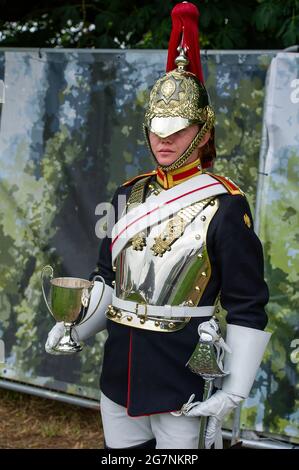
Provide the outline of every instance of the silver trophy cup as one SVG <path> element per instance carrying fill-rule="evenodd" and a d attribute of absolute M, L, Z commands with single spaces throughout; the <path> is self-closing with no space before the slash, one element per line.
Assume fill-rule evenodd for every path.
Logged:
<path fill-rule="evenodd" d="M 101 276 L 97 275 L 90 281 L 84 279 L 69 277 L 63 277 L 53 278 L 53 268 L 48 265 L 42 269 L 41 276 L 42 291 L 45 302 L 50 313 L 58 323 L 64 321 L 65 333 L 58 343 L 53 349 L 53 353 L 66 354 L 71 354 L 82 350 L 82 344 L 76 339 L 72 333 L 73 327 L 76 325 L 82 324 L 96 312 L 103 296 L 105 288 L 105 281 Z M 101 295 L 94 310 L 89 314 L 88 309 L 91 296 L 91 291 L 94 285 L 94 281 L 98 279 L 101 280 L 103 284 Z M 44 278 L 47 273 L 51 283 L 49 303 L 44 288 Z M 88 317 L 85 316 L 88 312 Z"/>

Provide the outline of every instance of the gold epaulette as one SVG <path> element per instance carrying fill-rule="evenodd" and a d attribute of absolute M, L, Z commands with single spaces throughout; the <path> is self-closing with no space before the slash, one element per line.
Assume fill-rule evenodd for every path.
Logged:
<path fill-rule="evenodd" d="M 154 170 L 153 171 L 138 175 L 130 179 L 124 183 L 123 182 L 122 186 L 126 186 L 132 183 L 133 183 L 141 178 L 152 175 L 156 174 L 157 172 L 158 171 Z"/>
<path fill-rule="evenodd" d="M 230 178 L 206 172 L 208 174 L 223 184 L 223 186 L 227 189 L 230 194 L 235 195 L 240 195 L 245 196 L 245 194 Z"/>

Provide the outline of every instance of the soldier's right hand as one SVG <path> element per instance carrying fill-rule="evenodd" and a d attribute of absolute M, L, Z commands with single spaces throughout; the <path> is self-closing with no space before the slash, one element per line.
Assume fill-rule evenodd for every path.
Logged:
<path fill-rule="evenodd" d="M 45 345 L 45 349 L 47 353 L 55 355 L 60 354 L 52 349 L 58 344 L 60 340 L 63 336 L 65 331 L 64 323 L 62 322 L 57 322 L 51 330 L 48 335 L 48 337 Z"/>

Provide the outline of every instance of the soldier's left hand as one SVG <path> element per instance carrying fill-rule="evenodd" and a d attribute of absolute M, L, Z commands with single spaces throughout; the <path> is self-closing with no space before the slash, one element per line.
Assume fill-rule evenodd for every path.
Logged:
<path fill-rule="evenodd" d="M 219 390 L 207 400 L 203 402 L 195 402 L 193 403 L 189 401 L 183 412 L 184 415 L 193 417 L 202 416 L 210 416 L 206 430 L 205 445 L 206 448 L 211 448 L 220 432 L 223 418 L 231 411 L 244 399 L 239 396 L 227 393 L 221 390 Z"/>

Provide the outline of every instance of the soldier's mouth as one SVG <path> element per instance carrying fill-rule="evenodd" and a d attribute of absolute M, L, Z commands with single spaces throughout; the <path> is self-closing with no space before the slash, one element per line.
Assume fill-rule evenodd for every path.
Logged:
<path fill-rule="evenodd" d="M 170 154 L 171 153 L 175 153 L 173 150 L 169 149 L 162 149 L 164 150 L 159 150 L 158 153 L 162 155 Z"/>

